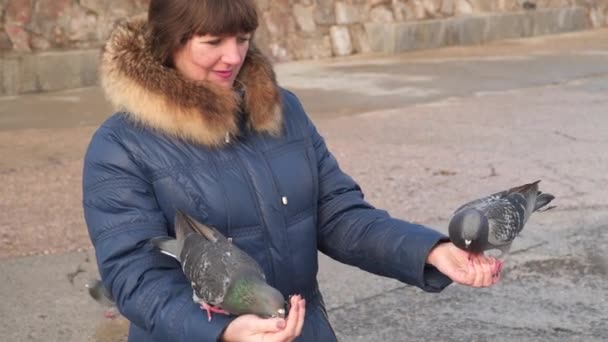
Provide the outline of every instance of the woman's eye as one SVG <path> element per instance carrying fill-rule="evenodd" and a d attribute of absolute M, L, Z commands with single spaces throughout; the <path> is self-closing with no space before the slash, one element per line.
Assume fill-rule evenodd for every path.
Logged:
<path fill-rule="evenodd" d="M 215 39 L 213 40 L 204 42 L 207 44 L 214 45 L 219 45 L 221 43 L 221 39 Z"/>
<path fill-rule="evenodd" d="M 238 37 L 237 39 L 239 43 L 244 43 L 249 41 L 250 39 L 250 37 Z"/>

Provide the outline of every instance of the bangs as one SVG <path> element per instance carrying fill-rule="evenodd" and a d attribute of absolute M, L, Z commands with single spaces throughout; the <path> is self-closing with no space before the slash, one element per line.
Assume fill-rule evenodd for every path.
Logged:
<path fill-rule="evenodd" d="M 258 26 L 258 15 L 255 0 L 150 0 L 148 15 L 148 23 L 150 27 L 150 38 L 153 54 L 163 65 L 172 66 L 172 58 L 175 52 L 181 48 L 186 41 L 196 35 L 204 35 L 223 36 L 254 32 Z"/>
<path fill-rule="evenodd" d="M 205 35 L 207 34 L 215 36 L 233 35 L 241 33 L 249 33 L 255 31 L 258 26 L 258 17 L 255 3 L 251 0 L 207 0 L 205 6 L 198 6 L 198 13 L 193 13 L 191 17 L 194 21 L 192 26 L 193 28 L 192 32 L 196 35 Z"/>

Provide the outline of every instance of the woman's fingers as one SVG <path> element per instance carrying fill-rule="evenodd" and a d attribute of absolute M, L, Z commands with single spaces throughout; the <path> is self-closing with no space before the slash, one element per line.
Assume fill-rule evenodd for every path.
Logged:
<path fill-rule="evenodd" d="M 300 335 L 303 328 L 305 313 L 305 300 L 298 295 L 290 297 L 290 303 L 291 307 L 286 320 L 278 318 L 264 319 L 254 315 L 243 315 L 235 319 L 227 328 L 223 336 L 223 340 L 228 341 L 239 341 L 249 339 L 261 340 L 269 342 L 290 342 Z"/>
<path fill-rule="evenodd" d="M 492 275 L 492 283 L 493 285 L 497 283 L 500 279 L 500 274 L 502 267 L 503 262 L 493 257 L 491 259 L 493 264 Z"/>
<path fill-rule="evenodd" d="M 238 317 L 247 317 L 246 326 L 247 330 L 251 331 L 255 331 L 257 333 L 277 333 L 281 331 L 285 328 L 286 324 L 285 320 L 280 318 L 274 318 L 264 319 L 254 315 L 246 315 Z"/>
<path fill-rule="evenodd" d="M 298 336 L 301 334 L 303 327 L 305 319 L 306 304 L 305 299 L 302 299 L 300 305 L 300 311 L 299 318 L 298 322 L 296 326 L 296 336 Z"/>
<path fill-rule="evenodd" d="M 297 295 L 291 298 L 291 309 L 287 320 L 287 324 L 284 332 L 288 334 L 291 337 L 295 337 L 295 333 L 299 318 L 300 310 L 300 304 L 301 296 Z"/>
<path fill-rule="evenodd" d="M 300 317 L 300 312 L 301 298 L 298 294 L 290 298 L 290 305 L 291 307 L 286 321 L 286 325 L 284 329 L 280 332 L 274 336 L 273 341 L 290 341 L 294 340 L 297 336 L 296 331 Z"/>
<path fill-rule="evenodd" d="M 474 257 L 470 262 L 470 265 L 473 279 L 471 284 L 470 285 L 474 287 L 479 287 L 479 285 L 481 281 L 481 274 L 480 270 L 478 257 Z"/>
<path fill-rule="evenodd" d="M 493 263 L 488 258 L 484 258 L 482 266 L 483 271 L 484 275 L 484 279 L 483 286 L 485 287 L 489 287 L 493 282 Z"/>
<path fill-rule="evenodd" d="M 473 262 L 474 271 L 475 275 L 475 279 L 472 286 L 477 287 L 487 287 L 493 284 L 494 280 L 493 276 L 495 267 L 493 263 L 488 258 L 484 256 L 479 257 L 474 259 Z"/>
<path fill-rule="evenodd" d="M 474 285 L 476 278 L 476 274 L 475 261 L 477 258 L 477 256 L 472 254 L 469 258 L 465 265 L 466 265 L 465 279 L 464 280 L 463 284 L 466 285 L 470 286 L 474 286 Z"/>

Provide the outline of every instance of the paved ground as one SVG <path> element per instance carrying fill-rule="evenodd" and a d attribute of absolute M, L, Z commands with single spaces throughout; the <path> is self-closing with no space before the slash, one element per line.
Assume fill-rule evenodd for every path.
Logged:
<path fill-rule="evenodd" d="M 331 319 L 342 341 L 465 341 L 608 341 L 608 199 L 604 195 L 608 177 L 608 30 L 497 43 L 486 46 L 424 51 L 392 57 L 370 56 L 321 62 L 304 62 L 277 65 L 280 83 L 298 93 L 345 170 L 360 182 L 369 200 L 396 216 L 430 225 L 444 232 L 451 211 L 466 200 L 524 182 L 542 179 L 542 189 L 555 194 L 557 209 L 533 216 L 516 244 L 499 286 L 478 291 L 453 285 L 441 294 L 431 294 L 339 264 L 321 256 L 320 280 L 329 306 Z M 117 340 L 112 334 L 125 328 L 120 323 L 103 321 L 101 310 L 87 296 L 82 284 L 97 274 L 80 207 L 80 177 L 82 156 L 94 128 L 111 112 L 97 87 L 50 94 L 0 98 L 0 254 L 0 336 L 6 341 L 58 341 Z"/>

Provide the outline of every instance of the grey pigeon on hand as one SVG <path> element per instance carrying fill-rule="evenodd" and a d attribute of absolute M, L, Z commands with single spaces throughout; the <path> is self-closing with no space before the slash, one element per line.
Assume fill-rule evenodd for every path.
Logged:
<path fill-rule="evenodd" d="M 546 206 L 555 198 L 552 194 L 539 192 L 538 185 L 540 180 L 532 183 L 523 185 L 499 192 L 483 198 L 477 199 L 463 205 L 456 210 L 449 223 L 449 236 L 451 240 L 457 247 L 474 254 L 480 254 L 486 251 L 496 249 L 501 251 L 499 257 L 503 257 L 508 253 L 513 241 L 523 228 L 532 213 Z"/>
<path fill-rule="evenodd" d="M 285 302 L 281 293 L 266 283 L 264 273 L 257 262 L 214 228 L 206 226 L 178 210 L 175 219 L 176 239 L 168 237 L 159 237 L 151 239 L 152 244 L 156 246 L 162 252 L 180 261 L 184 273 L 191 283 L 193 290 L 193 300 L 201 305 L 201 308 L 207 311 L 208 319 L 211 320 L 211 312 L 239 315 L 244 314 L 254 314 L 264 318 L 273 317 L 285 317 Z"/>
<path fill-rule="evenodd" d="M 109 292 L 104 286 L 102 282 L 98 279 L 93 279 L 84 285 L 88 290 L 90 296 L 105 308 L 104 315 L 107 318 L 113 319 L 119 316 L 115 301 Z"/>

